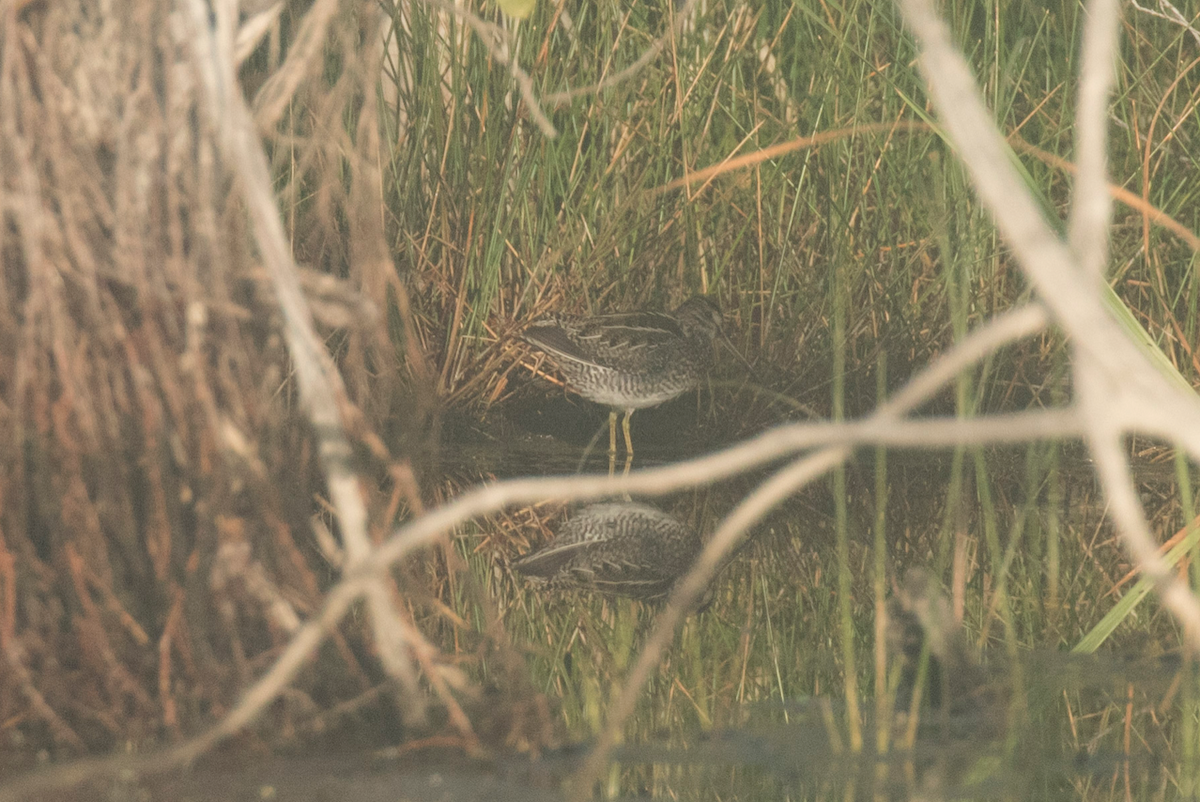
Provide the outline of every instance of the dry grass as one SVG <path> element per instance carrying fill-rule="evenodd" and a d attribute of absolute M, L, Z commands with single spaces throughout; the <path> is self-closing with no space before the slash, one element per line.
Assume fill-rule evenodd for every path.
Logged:
<path fill-rule="evenodd" d="M 64 755 L 179 738 L 233 705 L 239 693 L 318 604 L 343 555 L 333 537 L 314 537 L 314 499 L 324 488 L 283 338 L 280 306 L 249 229 L 243 189 L 225 157 L 201 96 L 189 46 L 161 3 L 127 0 L 98 15 L 92 3 L 32 3 L 3 17 L 0 110 L 0 329 L 3 333 L 0 494 L 0 719 L 32 747 Z M 359 47 L 382 33 L 382 17 L 367 3 L 358 10 L 324 3 L 334 14 L 299 16 L 292 8 L 242 73 L 247 85 L 262 84 L 253 109 L 283 182 L 278 188 L 319 332 L 336 355 L 346 387 L 341 403 L 366 474 L 378 477 L 367 499 L 377 538 L 400 508 L 420 504 L 410 468 L 379 437 L 380 421 L 403 410 L 408 428 L 397 441 L 419 445 L 427 436 L 431 398 L 421 353 L 393 346 L 388 311 L 405 299 L 383 237 L 375 92 L 383 46 Z M 299 731 L 319 711 L 369 691 L 380 681 L 362 628 L 351 624 L 271 717 L 274 730 Z M 298 26 L 312 26 L 313 47 L 278 47 Z"/>
<path fill-rule="evenodd" d="M 558 140 L 537 131 L 507 69 L 454 16 L 420 3 L 391 7 L 321 0 L 284 6 L 239 72 L 276 181 L 275 192 L 317 329 L 340 369 L 339 422 L 348 431 L 375 544 L 401 521 L 458 494 L 429 471 L 442 409 L 499 410 L 528 379 L 514 340 L 522 321 L 547 312 L 669 306 L 697 290 L 719 298 L 740 347 L 755 354 L 772 391 L 825 413 L 840 402 L 852 418 L 876 403 L 874 368 L 885 351 L 894 387 L 976 324 L 1010 307 L 1025 291 L 961 170 L 929 130 L 912 48 L 891 12 L 874 8 L 715 5 L 703 16 L 677 23 L 651 4 L 578 8 L 543 3 L 529 23 L 504 29 L 514 57 L 547 95 L 602 81 L 671 29 L 662 54 L 624 84 L 549 110 Z M 305 410 L 278 297 L 248 213 L 246 177 L 232 167 L 201 96 L 190 43 L 161 2 L 118 0 L 101 17 L 84 1 L 18 3 L 0 19 L 0 339 L 0 571 L 0 725 L 33 752 L 63 756 L 180 739 L 219 718 L 315 613 L 347 559 Z M 541 689 L 572 684 L 554 665 L 535 667 L 547 681 L 533 688 L 516 631 L 553 653 L 577 633 L 555 614 L 527 608 L 495 561 L 547 526 L 543 509 L 511 513 L 467 545 L 455 540 L 401 565 L 388 589 L 406 636 L 400 649 L 440 704 L 433 723 L 470 751 L 492 742 L 528 748 L 555 741 Z M 1126 20 L 1127 57 L 1112 110 L 1121 130 L 1110 155 L 1113 183 L 1129 188 L 1113 232 L 1113 286 L 1180 371 L 1195 381 L 1199 291 L 1187 234 L 1197 228 L 1193 173 L 1194 59 L 1190 39 L 1165 24 L 1136 15 Z M 986 38 L 975 63 L 1009 142 L 1031 156 L 1026 176 L 1047 209 L 1066 207 L 1070 126 L 1076 7 L 1060 3 L 1053 12 L 1014 8 L 998 27 L 981 10 L 959 9 L 961 39 Z M 1062 550 L 1099 570 L 1062 586 L 985 539 L 965 545 L 981 638 L 1014 626 L 1018 638 L 1059 640 L 1093 622 L 1078 606 L 1118 582 L 1111 543 L 1097 536 Z M 381 706 L 416 721 L 412 698 L 393 694 L 364 615 L 346 622 L 270 711 L 262 729 L 308 736 Z M 1051 333 L 1013 349 L 926 408 L 965 413 L 1050 405 L 1065 384 L 1059 337 Z M 802 645 L 802 619 L 760 651 L 729 642 L 719 690 L 781 695 L 801 682 L 780 669 Z M 674 722 L 720 718 L 695 640 L 676 656 L 689 680 L 667 688 Z M 725 610 L 749 627 L 758 599 L 797 602 L 755 566 Z M 740 395 L 710 410 L 738 409 L 727 438 L 793 417 L 794 411 Z M 609 634 L 631 644 L 631 623 L 592 616 L 595 676 L 608 682 L 628 664 L 599 648 Z M 1047 583 L 1077 603 L 1070 614 L 1036 601 Z M 598 700 L 586 699 L 566 715 L 599 727 Z M 1153 522 L 1174 532 L 1181 509 L 1164 501 Z M 825 588 L 812 551 L 804 550 L 805 580 Z M 835 363 L 846 388 L 840 401 L 829 398 Z M 829 332 L 836 315 L 847 315 L 837 343 Z M 517 606 L 528 619 L 517 629 L 506 616 Z M 477 695 L 484 676 L 500 694 Z"/>

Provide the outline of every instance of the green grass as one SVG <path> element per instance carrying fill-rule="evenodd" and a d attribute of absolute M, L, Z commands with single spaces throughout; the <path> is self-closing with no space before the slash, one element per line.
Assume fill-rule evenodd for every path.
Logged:
<path fill-rule="evenodd" d="M 443 396 L 476 408 L 495 397 L 477 389 L 514 358 L 495 347 L 509 345 L 515 324 L 548 308 L 580 311 L 669 306 L 696 291 L 709 291 L 725 305 L 737 341 L 780 376 L 773 388 L 829 412 L 835 267 L 846 294 L 846 412 L 856 415 L 872 403 L 875 354 L 888 350 L 897 383 L 972 324 L 1010 305 L 1024 286 L 952 154 L 931 131 L 870 131 L 781 156 L 685 190 L 653 191 L 693 171 L 800 136 L 926 118 L 922 87 L 893 8 L 885 3 L 743 6 L 715 3 L 673 47 L 630 82 L 551 112 L 562 137 L 548 141 L 525 120 L 509 80 L 473 37 L 449 21 L 440 34 L 419 5 L 398 48 L 408 59 L 389 136 L 394 145 L 387 174 L 390 222 L 397 259 L 416 294 L 421 337 L 438 369 Z M 1049 8 L 971 6 L 954 20 L 1003 129 L 1069 160 L 1078 9 L 1066 2 Z M 1169 26 L 1137 14 L 1128 18 L 1124 66 L 1114 108 L 1112 177 L 1192 228 L 1197 227 L 1187 86 L 1167 92 L 1187 41 Z M 597 5 L 577 10 L 573 28 L 546 28 L 557 7 L 546 3 L 515 30 L 519 57 L 544 93 L 587 84 L 630 61 L 667 23 L 661 8 Z M 1187 377 L 1196 376 L 1188 341 L 1195 332 L 1197 290 L 1191 256 L 1173 236 L 1152 228 L 1144 240 L 1139 215 L 1119 206 L 1113 240 L 1114 289 Z M 1001 365 L 980 398 L 981 410 L 1045 399 L 1044 377 L 1055 374 L 1044 350 L 1027 347 Z M 1060 216 L 1070 196 L 1065 174 L 1028 157 L 1022 159 L 1032 189 Z M 1151 153 L 1149 182 L 1143 181 L 1143 140 L 1151 125 L 1172 137 Z M 778 412 L 761 408 L 746 427 L 768 424 Z"/>
<path fill-rule="evenodd" d="M 845 542 L 839 535 L 839 516 L 806 520 L 804 508 L 830 504 L 828 490 L 814 487 L 762 526 L 754 545 L 722 573 L 711 610 L 689 620 L 640 700 L 624 734 L 626 741 L 695 745 L 698 732 L 800 724 L 813 714 L 796 707 L 811 699 L 834 699 L 833 724 L 844 750 L 851 750 L 851 713 L 843 706 L 848 686 L 860 694 L 863 733 L 873 732 L 874 636 L 875 561 L 880 557 L 871 529 L 883 523 L 885 575 L 898 580 L 909 566 L 933 564 L 947 536 L 930 523 L 946 505 L 947 472 L 959 470 L 951 457 L 931 461 L 927 474 L 917 478 L 912 456 L 896 455 L 889 466 L 891 503 L 881 523 L 874 518 L 872 459 L 864 457 L 849 468 Z M 1023 671 L 1003 670 L 999 682 L 1017 693 L 1007 714 L 1014 741 L 1000 747 L 997 777 L 1023 767 L 1054 777 L 1079 754 L 1120 755 L 1123 737 L 1125 659 L 1137 659 L 1177 643 L 1175 624 L 1150 601 L 1114 633 L 1102 653 L 1122 656 L 1082 670 L 1046 652 L 1064 653 L 1117 602 L 1106 594 L 1124 568 L 1121 548 L 1102 527 L 1102 504 L 1072 449 L 1065 469 L 1048 445 L 980 454 L 992 498 L 990 508 L 979 502 L 979 480 L 967 461 L 963 484 L 977 489 L 960 500 L 966 558 L 964 623 L 971 650 L 1000 665 L 1009 653 Z M 486 526 L 496 550 L 476 550 L 474 534 L 459 539 L 473 574 L 484 581 L 538 691 L 552 699 L 561 731 L 578 740 L 594 736 L 654 615 L 652 609 L 631 602 L 576 595 L 541 597 L 495 565 L 504 563 L 503 538 Z M 1129 670 L 1139 700 L 1131 718 L 1134 755 L 1175 764 L 1169 751 L 1189 748 L 1179 733 L 1188 720 L 1178 705 L 1195 703 L 1172 695 L 1161 677 Z M 1061 605 L 1053 610 L 1045 593 L 1045 537 L 1052 515 L 1046 502 L 1051 477 L 1065 484 L 1075 503 L 1056 512 L 1060 529 Z M 1160 471 L 1145 481 L 1147 493 L 1174 493 L 1170 474 Z M 648 779 L 630 766 L 619 785 L 626 794 Z M 979 532 L 989 516 L 995 525 L 1000 559 Z M 673 775 L 658 788 L 686 788 L 689 781 Z M 703 503 L 717 507 L 732 500 L 718 493 Z M 1177 510 L 1156 523 L 1169 527 L 1179 519 Z M 1075 781 L 1086 785 L 1096 779 L 1081 770 Z M 857 660 L 847 663 L 847 633 Z M 896 664 L 884 666 L 894 688 Z M 1088 798 L 1107 798 L 1093 787 Z"/>
<path fill-rule="evenodd" d="M 755 360 L 770 389 L 826 417 L 859 416 L 972 327 L 1022 298 L 1026 286 L 953 154 L 934 131 L 886 127 L 929 118 L 911 44 L 890 3 L 846 2 L 740 4 L 718 0 L 634 80 L 548 111 L 562 136 L 549 141 L 530 124 L 507 73 L 452 19 L 438 25 L 418 3 L 398 40 L 398 111 L 389 124 L 388 217 L 398 264 L 414 295 L 416 325 L 445 400 L 473 415 L 490 414 L 531 386 L 513 336 L 523 321 L 551 309 L 574 312 L 668 307 L 701 290 L 719 299 L 736 345 Z M 733 721 L 743 703 L 827 695 L 865 699 L 889 670 L 874 658 L 874 599 L 908 564 L 930 564 L 947 580 L 960 571 L 966 628 L 979 647 L 1003 646 L 1006 653 L 1073 647 L 1118 601 L 1108 593 L 1128 568 L 1078 448 L 1071 444 L 1035 444 L 1022 449 L 861 458 L 824 489 L 810 489 L 763 526 L 758 547 L 727 570 L 712 612 L 689 623 L 643 699 L 626 737 L 684 733 Z M 1127 9 L 1116 92 L 1111 105 L 1110 178 L 1193 230 L 1200 230 L 1196 97 L 1195 43 L 1176 26 Z M 952 23 L 1003 132 L 1069 161 L 1081 10 L 1076 2 L 1023 3 L 952 4 Z M 586 600 L 573 604 L 543 602 L 493 572 L 499 549 L 470 554 L 470 564 L 505 607 L 504 623 L 527 656 L 536 687 L 561 702 L 561 721 L 576 736 L 594 733 L 651 613 L 634 605 Z M 543 95 L 589 84 L 633 61 L 670 23 L 665 4 L 542 4 L 513 31 L 518 59 Z M 1198 380 L 1195 352 L 1200 293 L 1193 254 L 1177 237 L 1118 204 L 1111 239 L 1112 290 L 1187 382 Z M 965 416 L 1062 403 L 1069 397 L 1063 343 L 1052 332 L 1010 347 L 962 377 L 927 410 Z M 1135 443 L 1152 526 L 1165 539 L 1193 516 L 1193 477 L 1153 444 Z M 699 437 L 718 442 L 757 431 L 798 414 L 764 394 L 719 386 L 703 405 Z M 690 173 L 776 144 L 832 131 L 849 133 L 682 189 L 655 191 Z M 1070 176 L 1030 155 L 1017 155 L 1030 187 L 1050 214 L 1062 219 L 1070 200 Z M 1107 634 L 1111 646 L 1146 637 L 1170 644 L 1178 635 L 1151 599 Z M 734 502 L 714 491 L 714 515 Z M 1103 716 L 1082 718 L 1076 740 Z M 1055 704 L 1086 706 L 1068 693 Z"/>

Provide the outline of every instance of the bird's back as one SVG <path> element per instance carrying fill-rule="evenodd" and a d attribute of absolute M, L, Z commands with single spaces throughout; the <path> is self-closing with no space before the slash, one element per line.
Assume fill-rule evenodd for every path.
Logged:
<path fill-rule="evenodd" d="M 656 599 L 666 595 L 675 582 L 690 566 L 699 550 L 700 540 L 694 532 L 674 518 L 648 505 L 629 503 L 609 503 L 587 506 L 565 521 L 554 539 L 544 547 L 518 560 L 513 565 L 518 571 L 555 589 L 581 588 L 644 599 Z"/>
<path fill-rule="evenodd" d="M 535 321 L 522 335 L 526 342 L 545 352 L 560 366 L 572 361 L 584 366 L 638 373 L 659 369 L 669 361 L 685 354 L 691 345 L 673 317 L 661 313 L 641 312 L 590 317 L 550 316 Z"/>

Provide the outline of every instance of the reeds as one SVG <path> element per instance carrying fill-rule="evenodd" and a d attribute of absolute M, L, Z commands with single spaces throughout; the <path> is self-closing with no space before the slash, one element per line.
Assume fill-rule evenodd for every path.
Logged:
<path fill-rule="evenodd" d="M 7 668 L 0 683 L 0 717 L 40 733 L 35 746 L 61 756 L 178 739 L 210 722 L 213 710 L 225 710 L 316 606 L 343 554 L 335 536 L 313 537 L 314 496 L 324 485 L 299 399 L 310 405 L 291 372 L 304 363 L 286 350 L 277 284 L 264 269 L 265 248 L 248 216 L 250 181 L 221 143 L 222 127 L 209 112 L 196 67 L 196 47 L 161 4 L 128 0 L 97 17 L 85 4 L 27 5 L 4 15 L 0 91 L 3 296 L 5 445 L 0 491 L 0 645 Z M 305 18 L 285 11 L 281 25 L 310 25 L 318 49 L 278 51 L 262 48 L 242 74 L 248 82 L 269 73 L 254 110 L 271 147 L 292 232 L 290 246 L 309 266 L 298 272 L 287 256 L 290 289 L 308 288 L 307 326 L 334 345 L 341 372 L 331 411 L 341 402 L 356 425 L 353 440 L 384 484 L 367 499 L 377 534 L 403 494 L 400 469 L 376 432 L 385 414 L 402 407 L 415 427 L 421 420 L 421 356 L 405 365 L 385 330 L 389 300 L 403 294 L 382 242 L 374 96 L 382 47 L 378 15 L 331 17 L 326 4 Z M 348 626 L 316 663 L 333 681 L 310 677 L 277 712 L 276 728 L 303 731 L 314 712 L 370 691 L 381 677 L 364 656 L 362 630 Z M 336 78 L 317 78 L 327 35 L 341 57 Z M 267 220 L 280 215 L 267 185 Z M 351 156 L 350 181 L 334 166 Z M 373 43 L 364 50 L 349 46 L 363 34 Z"/>
<path fill-rule="evenodd" d="M 425 4 L 290 4 L 239 72 L 264 139 L 293 257 L 303 264 L 319 333 L 340 368 L 338 424 L 347 430 L 374 544 L 403 524 L 410 541 L 347 556 L 343 524 L 313 499 L 327 488 L 297 377 L 245 192 L 198 93 L 192 54 L 159 4 L 127 0 L 108 19 L 93 20 L 80 4 L 25 4 L 4 17 L 0 61 L 0 261 L 4 451 L 0 469 L 0 644 L 10 669 L 0 673 L 0 719 L 61 755 L 179 739 L 212 722 L 282 652 L 293 692 L 270 712 L 275 729 L 305 730 L 314 712 L 385 698 L 413 722 L 432 693 L 464 748 L 477 749 L 469 689 L 499 669 L 529 720 L 511 722 L 500 741 L 533 748 L 548 741 L 539 692 L 559 697 L 569 731 L 602 732 L 649 612 L 595 605 L 564 613 L 523 596 L 496 563 L 525 533 L 494 525 L 480 551 L 469 528 L 435 557 L 410 556 L 464 519 L 447 512 L 433 524 L 418 514 L 448 497 L 428 461 L 442 408 L 499 416 L 528 383 L 514 340 L 520 324 L 551 308 L 569 312 L 669 306 L 699 290 L 719 299 L 739 347 L 754 354 L 773 391 L 831 418 L 856 421 L 937 355 L 1027 297 L 1027 285 L 929 112 L 912 42 L 888 4 L 687 5 L 682 24 L 655 4 L 542 5 L 520 26 L 476 6 L 471 11 L 502 29 L 512 60 L 505 65 L 451 10 Z M 779 549 L 734 566 L 711 614 L 694 622 L 637 705 L 635 732 L 732 720 L 732 702 L 843 689 L 851 749 L 862 743 L 860 694 L 887 681 L 883 653 L 863 648 L 869 606 L 904 561 L 933 561 L 971 635 L 1008 647 L 1072 645 L 1104 616 L 1121 552 L 1101 527 L 1103 504 L 1071 448 L 1054 444 L 1012 452 L 960 445 L 919 484 L 926 498 L 905 498 L 893 457 L 879 446 L 870 487 L 839 467 L 831 491 L 793 501 L 769 524 Z M 1113 292 L 1186 380 L 1196 382 L 1197 276 L 1185 232 L 1199 227 L 1193 170 L 1194 46 L 1184 27 L 1131 11 L 1110 115 L 1109 180 L 1129 190 L 1108 237 Z M 1064 3 L 965 6 L 949 10 L 998 125 L 1018 153 L 1071 155 L 1081 10 Z M 995 412 L 1061 406 L 1069 391 L 1062 336 L 1053 330 L 1010 347 L 923 401 L 923 411 L 973 419 Z M 762 397 L 715 390 L 697 436 L 723 444 L 795 416 Z M 358 591 L 327 595 L 339 571 L 363 556 L 402 556 L 405 570 L 363 569 L 349 579 L 385 588 L 396 626 L 336 625 Z M 663 54 L 622 84 L 544 108 L 559 137 L 546 137 L 513 80 L 512 62 L 530 74 L 537 97 L 601 81 L 674 29 Z M 463 516 L 559 494 L 603 495 L 628 487 L 562 483 L 466 493 Z M 1071 180 L 1055 159 L 1018 156 L 1023 182 L 1047 213 L 1067 208 Z M 1151 522 L 1172 533 L 1192 518 L 1193 481 L 1183 462 L 1173 464 Z M 294 633 L 334 644 L 307 670 Z M 1137 442 L 1140 465 L 1177 459 L 1159 444 Z M 641 485 L 666 491 L 696 477 L 667 471 Z M 860 431 L 834 443 L 843 449 L 884 435 Z M 1148 615 L 1137 627 L 1160 636 L 1170 622 Z M 835 633 L 836 649 L 813 647 L 815 631 Z M 516 652 L 532 648 L 528 684 Z M 713 504 L 744 510 L 734 493 Z"/>

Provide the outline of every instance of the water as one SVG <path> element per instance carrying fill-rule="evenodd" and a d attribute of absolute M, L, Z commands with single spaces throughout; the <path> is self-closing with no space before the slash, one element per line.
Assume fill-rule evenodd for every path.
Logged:
<path fill-rule="evenodd" d="M 1183 776 L 1177 740 L 1166 739 L 1163 702 L 1179 691 L 1185 673 L 1177 656 L 1118 658 L 1035 652 L 1020 655 L 1018 664 L 987 664 L 975 703 L 924 711 L 913 744 L 901 742 L 909 721 L 899 713 L 888 728 L 899 740 L 881 754 L 871 738 L 859 754 L 846 749 L 845 705 L 826 697 L 738 705 L 736 719 L 721 727 L 637 740 L 619 747 L 610 779 L 614 799 L 770 800 L 787 799 L 1009 799 L 1174 798 Z M 560 785 L 580 765 L 588 744 L 551 750 L 535 760 L 521 754 L 471 760 L 452 750 L 423 750 L 398 758 L 365 751 L 266 757 L 228 754 L 211 758 L 195 771 L 124 777 L 90 784 L 73 792 L 28 797 L 29 802 L 105 799 L 115 802 L 224 802 L 277 799 L 296 802 L 422 800 L 562 800 Z M 1126 719 L 1134 734 L 1124 747 Z"/>
<path fill-rule="evenodd" d="M 886 653 L 875 643 L 875 456 L 863 452 L 846 467 L 848 563 L 837 561 L 838 517 L 831 483 L 825 478 L 802 490 L 766 517 L 714 584 L 712 607 L 688 620 L 645 691 L 597 794 L 611 799 L 1157 799 L 1187 796 L 1200 772 L 1200 677 L 1179 655 L 1175 624 L 1148 599 L 1094 656 L 1066 653 L 1116 602 L 1129 563 L 1105 522 L 1104 507 L 1083 451 L 1038 445 L 963 454 L 892 452 L 887 459 L 885 589 L 892 620 Z M 418 605 L 424 631 L 487 696 L 460 698 L 488 754 L 468 759 L 443 723 L 423 733 L 384 727 L 366 735 L 365 716 L 350 716 L 325 735 L 323 748 L 289 756 L 225 748 L 190 771 L 153 775 L 138 771 L 77 789 L 21 799 L 197 800 L 560 799 L 562 784 L 577 772 L 652 624 L 656 606 L 581 594 L 539 595 L 506 565 L 553 530 L 566 512 L 554 504 L 484 520 L 463 529 L 452 542 L 463 569 L 430 589 L 459 622 Z M 562 399 L 570 414 L 530 410 L 524 418 L 447 425 L 447 440 L 431 470 L 457 488 L 488 478 L 579 471 L 582 446 L 600 429 L 600 444 L 581 470 L 607 470 L 605 411 Z M 691 456 L 726 441 L 719 426 L 683 412 L 695 399 L 634 415 L 638 467 Z M 770 469 L 651 501 L 661 509 L 707 534 Z M 1161 540 L 1181 524 L 1171 461 L 1151 451 L 1137 466 L 1140 489 Z M 854 750 L 842 629 L 838 572 L 849 571 L 851 626 L 862 748 Z M 936 578 L 931 602 L 947 615 L 923 618 L 899 602 L 914 567 Z M 941 650 L 922 676 L 920 644 L 931 626 Z M 883 659 L 887 705 L 876 705 L 878 659 Z"/>
<path fill-rule="evenodd" d="M 640 703 L 602 792 L 610 796 L 699 799 L 864 798 L 1159 798 L 1186 795 L 1200 772 L 1195 745 L 1200 679 L 1179 657 L 1176 627 L 1151 598 L 1093 656 L 1067 653 L 1129 587 L 1114 587 L 1131 566 L 1109 526 L 1087 454 L 1082 448 L 1039 444 L 954 455 L 942 452 L 889 452 L 885 563 L 889 600 L 914 565 L 935 573 L 948 610 L 963 620 L 961 661 L 935 672 L 914 717 L 908 709 L 917 658 L 893 645 L 885 661 L 889 696 L 886 745 L 877 744 L 873 580 L 876 461 L 872 453 L 860 453 L 847 467 L 849 564 L 841 569 L 836 558 L 837 518 L 830 481 L 818 481 L 781 505 L 756 527 L 746 548 L 717 580 L 713 608 L 687 623 Z M 569 740 L 585 743 L 603 725 L 605 709 L 653 622 L 654 608 L 578 595 L 533 599 L 518 579 L 488 572 L 528 535 L 493 521 L 480 526 L 495 550 L 470 564 L 500 601 L 500 617 L 525 651 L 535 685 L 555 703 Z M 1171 455 L 1149 448 L 1134 465 L 1140 492 L 1161 541 L 1182 525 Z M 769 472 L 763 472 L 653 501 L 666 511 L 707 532 Z M 496 466 L 496 475 L 521 475 L 531 463 L 573 473 L 586 431 L 607 424 L 600 409 L 571 442 L 527 432 Z M 855 667 L 864 744 L 853 751 L 839 617 L 837 572 L 850 570 Z M 695 455 L 722 439 L 679 429 L 659 440 L 638 438 L 638 467 Z M 584 470 L 603 471 L 606 433 Z M 552 532 L 559 513 L 549 509 L 540 521 Z"/>

